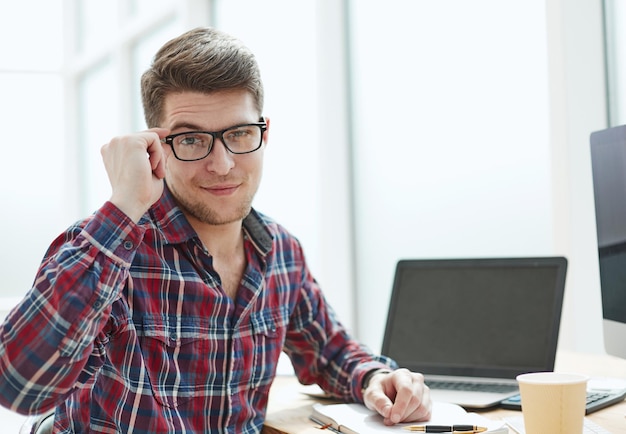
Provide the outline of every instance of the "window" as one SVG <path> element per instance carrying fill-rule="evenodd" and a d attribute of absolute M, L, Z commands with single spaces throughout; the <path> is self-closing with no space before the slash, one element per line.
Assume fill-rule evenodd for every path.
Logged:
<path fill-rule="evenodd" d="M 621 0 L 605 0 L 606 55 L 607 57 L 607 88 L 609 119 L 609 125 L 614 126 L 626 124 L 626 3 Z"/>
<path fill-rule="evenodd" d="M 63 83 L 61 73 L 63 58 L 63 19 L 60 0 L 37 1 L 37 14 L 32 14 L 32 2 L 1 2 L 0 15 L 4 18 L 0 31 L 0 38 L 3 42 L 3 51 L 0 57 L 0 83 L 3 154 L 0 160 L 0 199 L 3 209 L 2 223 L 0 227 L 2 276 L 0 288 L 0 311 L 12 306 L 17 298 L 22 296 L 32 282 L 34 274 L 47 247 L 67 221 L 64 211 L 66 200 L 62 193 L 65 188 L 64 173 L 69 169 L 66 164 L 64 142 L 65 133 L 63 113 L 64 105 Z M 28 17 L 26 26 L 23 17 Z"/>
<path fill-rule="evenodd" d="M 165 41 L 179 33 L 185 28 L 184 17 L 185 8 L 170 0 L 149 1 L 145 0 L 100 2 L 85 2 L 77 0 L 69 3 L 69 15 L 77 18 L 73 22 L 75 31 L 72 35 L 72 49 L 68 54 L 69 73 L 66 78 L 73 95 L 76 109 L 73 113 L 75 120 L 71 141 L 74 146 L 79 181 L 77 194 L 81 216 L 92 212 L 110 197 L 110 188 L 100 155 L 100 147 L 114 136 L 144 129 L 138 81 L 141 74 L 148 66 L 157 48 Z"/>

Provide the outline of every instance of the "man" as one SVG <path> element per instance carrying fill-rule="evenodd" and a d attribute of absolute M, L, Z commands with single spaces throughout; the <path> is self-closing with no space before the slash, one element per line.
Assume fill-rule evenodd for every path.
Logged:
<path fill-rule="evenodd" d="M 46 254 L 29 294 L 11 313 L 0 330 L 0 403 L 17 412 L 36 413 L 55 408 L 55 431 L 135 433 L 213 432 L 258 433 L 262 429 L 269 390 L 281 351 L 288 353 L 300 382 L 317 385 L 342 400 L 362 402 L 381 414 L 387 424 L 427 419 L 432 405 L 422 375 L 394 368 L 394 361 L 374 355 L 351 338 L 337 320 L 309 271 L 298 241 L 272 220 L 250 207 L 259 184 L 271 120 L 263 117 L 263 89 L 255 57 L 235 39 L 216 30 L 199 27 L 171 41 L 159 50 L 150 69 L 142 76 L 142 95 L 148 131 L 115 138 L 101 149 L 112 190 L 110 200 L 88 218 L 74 225 L 54 241 Z"/>

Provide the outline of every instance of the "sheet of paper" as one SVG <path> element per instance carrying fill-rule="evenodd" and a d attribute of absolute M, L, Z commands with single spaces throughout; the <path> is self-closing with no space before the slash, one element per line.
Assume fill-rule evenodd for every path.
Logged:
<path fill-rule="evenodd" d="M 403 428 L 410 425 L 440 424 L 442 425 L 469 424 L 487 427 L 490 433 L 509 433 L 503 421 L 495 421 L 474 413 L 467 413 L 462 407 L 452 404 L 440 402 L 434 402 L 433 407 L 433 417 L 427 422 L 399 424 L 391 427 L 384 424 L 381 416 L 360 404 L 334 404 L 326 405 L 318 403 L 314 405 L 315 411 L 325 415 L 336 421 L 339 425 L 343 425 L 360 434 L 389 433 L 410 432 Z"/>

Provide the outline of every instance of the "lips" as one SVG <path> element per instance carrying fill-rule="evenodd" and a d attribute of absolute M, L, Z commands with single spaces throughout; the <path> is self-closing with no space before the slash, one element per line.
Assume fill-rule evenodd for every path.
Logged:
<path fill-rule="evenodd" d="M 239 184 L 221 184 L 207 187 L 202 188 L 212 194 L 219 196 L 226 196 L 232 194 L 239 188 Z"/>

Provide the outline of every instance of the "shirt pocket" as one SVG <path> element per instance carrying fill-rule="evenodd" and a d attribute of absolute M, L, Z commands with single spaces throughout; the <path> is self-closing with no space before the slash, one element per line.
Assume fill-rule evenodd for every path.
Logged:
<path fill-rule="evenodd" d="M 254 346 L 253 368 L 252 373 L 251 384 L 253 388 L 268 387 L 271 385 L 276 369 L 276 365 L 283 348 L 286 332 L 284 314 L 281 309 L 273 312 L 265 311 L 253 313 L 251 316 L 251 324 L 253 332 Z"/>
<path fill-rule="evenodd" d="M 149 317 L 142 320 L 137 330 L 146 371 L 154 397 L 161 405 L 172 408 L 176 408 L 192 398 L 209 394 L 210 385 L 216 382 L 216 370 L 209 369 L 208 357 L 202 356 L 213 352 L 208 326 L 199 321 L 173 318 L 171 322 L 164 318 Z"/>

